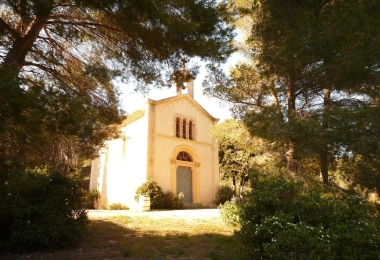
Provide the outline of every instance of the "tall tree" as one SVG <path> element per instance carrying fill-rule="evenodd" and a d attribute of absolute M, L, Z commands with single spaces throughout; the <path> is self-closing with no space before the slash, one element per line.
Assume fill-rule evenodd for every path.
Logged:
<path fill-rule="evenodd" d="M 302 1 L 293 0 L 279 1 L 255 0 L 249 1 L 231 0 L 231 17 L 229 21 L 236 24 L 243 19 L 249 19 L 251 26 L 242 48 L 249 61 L 236 67 L 231 73 L 230 79 L 212 67 L 215 73 L 208 83 L 207 89 L 211 94 L 233 102 L 237 111 L 247 124 L 252 133 L 276 142 L 281 142 L 285 145 L 289 172 L 294 176 L 302 173 L 302 158 L 317 157 L 324 184 L 328 182 L 329 158 L 340 151 L 351 140 L 342 137 L 337 124 L 349 124 L 353 117 L 343 117 L 347 111 L 354 111 L 370 106 L 374 98 L 379 97 L 379 67 L 380 53 L 377 44 L 380 38 L 377 28 L 379 24 L 380 4 L 374 1 L 322 1 L 318 0 Z"/>
<path fill-rule="evenodd" d="M 229 43 L 233 36 L 232 28 L 224 25 L 220 15 L 224 12 L 222 3 L 218 9 L 215 0 L 99 0 L 20 0 L 16 1 L 0 0 L 0 133 L 2 141 L 3 154 L 9 155 L 10 151 L 5 148 L 11 146 L 14 155 L 24 153 L 15 149 L 29 140 L 34 131 L 25 121 L 43 125 L 38 129 L 58 134 L 63 138 L 80 135 L 81 143 L 86 142 L 86 147 L 90 147 L 91 140 L 106 136 L 100 129 L 104 126 L 119 122 L 121 113 L 119 109 L 118 90 L 115 82 L 119 80 L 129 83 L 133 82 L 137 89 L 144 90 L 149 86 L 163 86 L 170 83 L 170 75 L 179 63 L 179 56 L 197 56 L 202 59 L 217 62 L 224 61 L 233 50 Z M 19 130 L 19 146 L 13 144 L 17 139 L 14 135 Z M 71 122 L 58 122 L 65 118 Z M 50 125 L 57 124 L 53 130 Z M 39 105 L 33 104 L 33 98 Z M 92 145 L 99 145 L 98 140 Z M 104 134 L 94 136 L 100 132 Z M 86 139 L 84 133 L 89 134 Z"/>

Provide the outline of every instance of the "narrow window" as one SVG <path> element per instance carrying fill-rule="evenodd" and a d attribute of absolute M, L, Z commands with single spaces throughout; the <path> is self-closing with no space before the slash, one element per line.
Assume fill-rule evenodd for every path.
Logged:
<path fill-rule="evenodd" d="M 196 134 L 196 124 L 192 124 L 193 139 L 194 140 L 196 140 L 197 139 Z"/>
<path fill-rule="evenodd" d="M 176 119 L 176 137 L 179 138 L 180 138 L 180 119 L 178 116 Z"/>
<path fill-rule="evenodd" d="M 191 157 L 187 152 L 181 151 L 177 156 L 176 160 L 177 158 L 177 160 L 186 161 L 192 162 L 193 161 Z"/>
<path fill-rule="evenodd" d="M 183 119 L 183 130 L 182 128 L 183 132 L 183 139 L 186 139 L 186 133 L 187 123 L 186 119 Z"/>
<path fill-rule="evenodd" d="M 193 140 L 193 122 L 191 119 L 189 122 L 189 139 L 192 140 Z"/>

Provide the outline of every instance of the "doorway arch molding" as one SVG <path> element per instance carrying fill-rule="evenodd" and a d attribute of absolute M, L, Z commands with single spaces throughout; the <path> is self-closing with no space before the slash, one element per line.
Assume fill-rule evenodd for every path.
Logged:
<path fill-rule="evenodd" d="M 199 184 L 200 164 L 198 155 L 194 149 L 188 145 L 182 144 L 177 146 L 173 149 L 172 154 L 170 159 L 171 163 L 171 189 L 172 193 L 176 194 L 177 180 L 176 175 L 178 166 L 190 167 L 192 174 L 192 194 L 193 198 L 192 199 L 193 203 L 199 203 L 200 196 L 199 192 L 200 192 Z M 177 160 L 177 154 L 183 151 L 189 153 L 193 160 L 192 162 L 186 161 Z"/>

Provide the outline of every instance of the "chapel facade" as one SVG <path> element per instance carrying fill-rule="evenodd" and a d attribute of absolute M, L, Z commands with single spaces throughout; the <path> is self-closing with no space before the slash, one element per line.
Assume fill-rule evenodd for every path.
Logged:
<path fill-rule="evenodd" d="M 215 207 L 215 196 L 219 186 L 218 142 L 208 133 L 211 126 L 216 124 L 220 120 L 213 117 L 199 104 L 194 99 L 194 79 L 184 67 L 177 75 L 186 75 L 179 80 L 184 82 L 188 89 L 188 94 L 182 94 L 182 87 L 177 85 L 176 95 L 162 100 L 154 100 L 148 99 L 144 107 L 128 116 L 121 126 L 122 138 L 107 141 L 105 148 L 99 152 L 99 156 L 92 161 L 90 184 L 90 190 L 98 189 L 102 201 L 107 204 L 120 203 L 134 209 L 139 206 L 134 199 L 135 191 L 142 183 L 150 179 L 155 179 L 164 191 L 170 191 L 176 194 L 183 191 L 185 204 L 191 205 L 196 204 L 208 207 Z"/>

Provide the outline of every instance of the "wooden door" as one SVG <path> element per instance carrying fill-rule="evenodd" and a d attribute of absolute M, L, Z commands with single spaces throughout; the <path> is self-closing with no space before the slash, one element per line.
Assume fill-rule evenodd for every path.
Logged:
<path fill-rule="evenodd" d="M 176 175 L 177 187 L 177 194 L 181 192 L 184 194 L 184 203 L 192 203 L 192 172 L 190 167 L 178 166 Z"/>

